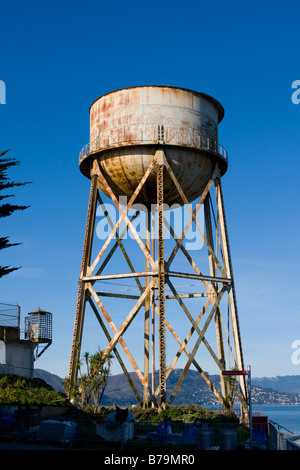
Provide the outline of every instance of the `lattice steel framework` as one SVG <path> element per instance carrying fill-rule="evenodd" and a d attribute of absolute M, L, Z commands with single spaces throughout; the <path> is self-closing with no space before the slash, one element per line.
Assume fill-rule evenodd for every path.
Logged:
<path fill-rule="evenodd" d="M 222 373 L 227 367 L 244 369 L 235 290 L 225 215 L 220 172 L 217 163 L 212 175 L 194 208 L 188 201 L 170 166 L 166 152 L 158 146 L 155 156 L 125 208 L 120 204 L 103 173 L 96 156 L 91 171 L 91 185 L 81 270 L 70 363 L 69 378 L 72 383 L 76 380 L 78 372 L 78 359 L 80 355 L 86 304 L 90 305 L 107 340 L 104 353 L 113 352 L 129 382 L 137 401 L 145 406 L 159 398 L 159 402 L 162 407 L 168 402 L 173 403 L 191 366 L 198 371 L 224 408 L 229 408 L 227 383 Z M 129 212 L 148 177 L 152 172 L 156 173 L 157 183 L 157 252 L 155 248 L 153 213 L 148 212 L 146 219 L 146 238 L 144 243 L 133 225 L 137 212 L 129 217 Z M 121 216 L 114 225 L 107 211 L 106 215 L 111 227 L 111 231 L 92 262 L 92 251 L 97 204 L 103 205 L 101 194 L 96 187 L 100 181 Z M 171 178 L 174 184 L 174 189 L 181 195 L 183 205 L 189 210 L 189 220 L 181 234 L 176 234 L 174 228 L 167 220 L 164 213 L 164 181 L 166 177 Z M 144 328 L 144 372 L 142 372 L 124 340 L 125 333 L 143 306 L 145 311 Z M 193 226 L 201 234 L 208 252 L 207 260 L 209 272 L 204 275 L 198 266 L 197 252 L 192 256 L 183 245 L 189 229 Z M 177 301 L 191 325 L 183 340 L 175 330 L 166 316 L 166 302 L 169 298 Z M 134 299 L 135 303 L 118 328 L 100 296 Z M 134 279 L 139 290 L 139 295 L 105 292 L 97 292 L 95 284 L 111 279 Z M 196 358 L 199 348 L 203 344 L 220 371 L 221 390 L 219 392 Z M 134 260 L 125 249 L 124 237 L 129 230 L 132 234 L 140 250 L 139 256 L 145 258 L 145 271 L 135 271 Z M 102 274 L 118 247 L 120 248 L 130 269 L 129 273 Z M 184 351 L 187 361 L 169 398 L 167 399 L 167 379 Z M 180 293 L 172 281 L 173 278 L 187 279 L 199 282 L 204 288 L 204 292 Z M 154 313 L 158 314 L 159 370 L 159 384 L 155 389 L 154 374 L 155 341 L 154 336 Z M 166 365 L 166 328 L 180 346 L 169 367 Z M 240 376 L 236 394 L 240 401 L 243 413 L 247 413 L 247 390 L 244 376 Z M 130 362 L 143 388 L 143 399 L 139 394 L 117 346 L 121 347 L 125 355 Z M 207 300 L 195 319 L 184 301 L 191 298 L 197 302 L 203 298 Z M 172 235 L 175 245 L 168 258 L 165 258 L 165 246 L 164 227 Z M 181 272 L 171 270 L 171 266 L 180 251 L 188 267 Z M 214 319 L 216 344 L 215 351 L 206 337 L 207 330 Z M 204 205 L 205 224 L 202 228 L 197 215 Z M 152 340 L 152 385 L 149 376 L 150 353 L 150 336 Z M 227 297 L 225 313 L 221 307 L 221 300 Z M 196 337 L 192 350 L 187 349 L 192 337 Z M 121 224 L 125 222 L 125 228 L 121 233 Z M 172 292 L 166 296 L 165 287 Z M 228 314 L 227 325 L 224 313 Z M 152 328 L 150 333 L 150 319 L 151 315 Z"/>

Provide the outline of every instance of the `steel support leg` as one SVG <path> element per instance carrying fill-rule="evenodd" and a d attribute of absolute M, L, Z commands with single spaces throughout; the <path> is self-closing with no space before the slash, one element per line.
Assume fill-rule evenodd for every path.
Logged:
<path fill-rule="evenodd" d="M 69 373 L 69 377 L 70 383 L 74 384 L 77 380 L 78 366 L 78 362 L 80 355 L 85 309 L 86 300 L 85 299 L 85 285 L 83 281 L 83 278 L 86 274 L 90 262 L 94 230 L 95 218 L 97 203 L 97 175 L 93 174 L 91 181 L 91 185 L 88 208 L 87 220 L 84 243 L 81 269 L 79 281 L 78 295 L 77 302 L 73 335 L 70 364 Z"/>
<path fill-rule="evenodd" d="M 158 304 L 159 312 L 159 369 L 160 391 L 160 403 L 163 408 L 166 402 L 166 355 L 165 332 L 165 270 L 164 247 L 164 210 L 163 206 L 164 202 L 163 186 L 164 180 L 164 153 L 159 150 L 157 157 L 157 203 L 158 225 L 158 296 L 159 300 Z"/>
<path fill-rule="evenodd" d="M 215 319 L 216 337 L 217 339 L 218 355 L 219 361 L 225 369 L 225 358 L 223 338 L 221 322 L 221 317 L 220 306 L 216 310 Z M 206 230 L 206 234 L 208 241 L 213 248 L 214 245 L 211 216 L 210 208 L 209 197 L 206 197 L 204 204 L 204 209 Z M 208 252 L 209 263 L 210 273 L 212 277 L 216 277 L 216 266 L 214 261 L 210 253 Z M 224 376 L 222 374 L 220 370 L 220 379 L 222 394 L 224 398 L 227 396 L 227 388 Z M 211 297 L 211 301 L 215 301 L 213 297 L 217 297 L 217 283 L 211 283 L 210 285 L 212 289 Z"/>
<path fill-rule="evenodd" d="M 144 335 L 144 378 L 147 386 L 144 389 L 144 407 L 148 407 L 149 403 L 149 361 L 150 329 L 150 313 L 151 291 L 145 299 L 145 304 Z M 150 230 L 151 224 L 151 212 L 147 210 L 146 217 L 146 241 L 145 245 L 150 253 L 151 241 L 151 234 Z M 146 272 L 150 271 L 150 264 L 148 259 L 146 257 L 145 264 L 145 270 Z M 150 277 L 146 275 L 145 280 L 145 289 L 149 286 L 150 281 Z"/>
<path fill-rule="evenodd" d="M 237 306 L 234 281 L 233 276 L 231 257 L 229 243 L 225 213 L 224 203 L 221 182 L 220 178 L 217 178 L 215 182 L 215 188 L 218 211 L 218 214 L 220 226 L 221 239 L 222 243 L 225 268 L 228 276 L 233 280 L 228 295 L 229 306 L 231 315 L 231 322 L 233 331 L 233 335 L 235 347 L 236 359 L 237 366 L 240 370 L 244 369 L 240 331 L 238 317 Z M 239 376 L 240 386 L 245 402 L 243 405 L 247 402 L 247 390 L 245 378 L 244 376 Z M 242 406 L 242 411 L 246 414 L 245 406 Z"/>

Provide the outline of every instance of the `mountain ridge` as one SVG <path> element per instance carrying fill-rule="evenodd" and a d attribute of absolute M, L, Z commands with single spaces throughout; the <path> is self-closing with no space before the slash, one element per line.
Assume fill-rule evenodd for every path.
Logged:
<path fill-rule="evenodd" d="M 284 376 L 253 378 L 251 379 L 252 391 L 252 400 L 253 404 L 300 404 L 300 375 L 295 376 Z M 219 405 L 219 402 L 204 380 L 197 371 L 189 370 L 185 379 L 175 399 L 174 404 L 178 406 L 186 404 L 197 404 L 203 406 L 210 406 Z M 136 399 L 132 390 L 124 374 L 116 374 L 109 377 L 108 383 L 102 401 L 103 406 L 113 406 L 117 404 L 120 406 L 128 406 L 136 404 Z M 63 381 L 60 377 L 47 371 L 40 369 L 35 369 L 35 376 L 42 379 L 58 391 L 64 392 Z M 167 382 L 167 400 L 170 396 L 172 391 L 182 372 L 182 369 L 174 369 L 170 375 Z M 141 383 L 135 373 L 131 371 L 130 376 L 141 398 L 143 392 Z M 206 373 L 216 388 L 220 390 L 220 378 L 218 374 L 210 375 Z M 158 371 L 155 372 L 155 385 L 157 388 L 158 382 Z M 151 373 L 150 375 L 150 384 L 151 382 Z"/>

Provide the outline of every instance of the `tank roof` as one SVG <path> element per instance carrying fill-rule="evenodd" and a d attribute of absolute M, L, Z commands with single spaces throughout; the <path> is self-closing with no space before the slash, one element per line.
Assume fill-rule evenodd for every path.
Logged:
<path fill-rule="evenodd" d="M 117 89 L 110 92 L 104 94 L 95 99 L 90 106 L 89 111 L 96 101 L 105 96 L 118 92 L 118 91 L 134 89 L 139 88 L 165 88 L 176 89 L 186 91 L 194 94 L 201 97 L 205 98 L 213 103 L 216 107 L 218 111 L 218 123 L 219 123 L 223 120 L 225 113 L 224 109 L 220 102 L 211 96 L 205 93 L 199 92 L 186 88 L 167 85 L 143 85 L 139 86 L 128 87 Z"/>
<path fill-rule="evenodd" d="M 37 307 L 39 308 L 33 311 L 28 313 L 28 315 L 33 314 L 49 314 L 50 312 L 44 310 L 39 307 Z"/>

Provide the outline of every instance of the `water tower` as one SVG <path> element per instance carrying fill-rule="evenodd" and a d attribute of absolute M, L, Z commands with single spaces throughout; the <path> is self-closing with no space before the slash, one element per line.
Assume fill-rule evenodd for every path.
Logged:
<path fill-rule="evenodd" d="M 42 343 L 43 348 L 40 352 L 36 351 L 36 358 L 40 357 L 45 350 L 52 344 L 52 313 L 39 308 L 34 311 L 30 312 L 26 318 L 25 316 L 25 338 L 35 344 L 37 349 Z"/>
<path fill-rule="evenodd" d="M 21 309 L 18 304 L 11 304 L 0 302 L 0 374 L 12 374 L 28 378 L 34 378 L 34 361 L 40 357 L 52 343 L 52 313 L 46 311 L 39 308 L 34 311 L 29 313 L 25 320 L 24 339 L 21 339 L 20 321 Z M 39 350 L 40 346 L 44 349 Z"/>
<path fill-rule="evenodd" d="M 174 401 L 191 366 L 199 372 L 224 408 L 229 407 L 227 384 L 222 372 L 229 368 L 244 369 L 236 299 L 221 183 L 221 177 L 226 173 L 228 165 L 227 151 L 218 143 L 218 126 L 225 114 L 220 103 L 206 94 L 171 86 L 142 86 L 118 90 L 102 96 L 93 102 L 90 108 L 90 142 L 80 152 L 80 170 L 91 182 L 70 363 L 69 378 L 73 383 L 76 379 L 87 304 L 95 317 L 106 343 L 100 347 L 106 352 L 113 352 L 129 382 L 138 401 L 146 406 L 156 400 L 163 406 Z M 220 372 L 221 389 L 217 389 L 206 372 L 203 348 Z M 176 384 L 168 398 L 166 391 L 167 379 L 180 358 L 185 360 Z M 110 230 L 102 241 L 96 225 L 99 206 L 105 215 Z M 174 209 L 188 212 L 188 218 L 181 228 L 167 215 Z M 193 234 L 198 233 L 204 245 L 189 250 L 185 240 L 193 227 Z M 240 376 L 237 393 L 244 410 L 247 404 L 247 393 L 244 376 Z M 142 386 L 142 397 L 132 379 L 124 359 L 131 365 Z M 143 348 L 135 357 L 130 350 L 140 335 L 143 339 Z M 134 294 L 121 288 L 125 282 L 132 282 L 137 290 Z M 172 359 L 166 333 L 176 344 L 176 353 Z M 136 221 L 142 214 L 144 218 L 144 238 L 140 233 Z M 104 201 L 109 200 L 117 215 L 115 219 Z M 113 298 L 121 301 L 115 309 L 109 301 Z M 155 365 L 159 371 L 158 384 L 154 380 Z M 184 330 L 182 321 L 188 321 L 188 330 Z M 121 267 L 123 259 L 128 269 Z M 130 250 L 125 246 L 129 241 L 130 232 Z M 140 311 L 144 312 L 141 325 Z M 143 365 L 137 363 L 143 357 Z M 200 214 L 204 213 L 202 225 Z"/>

